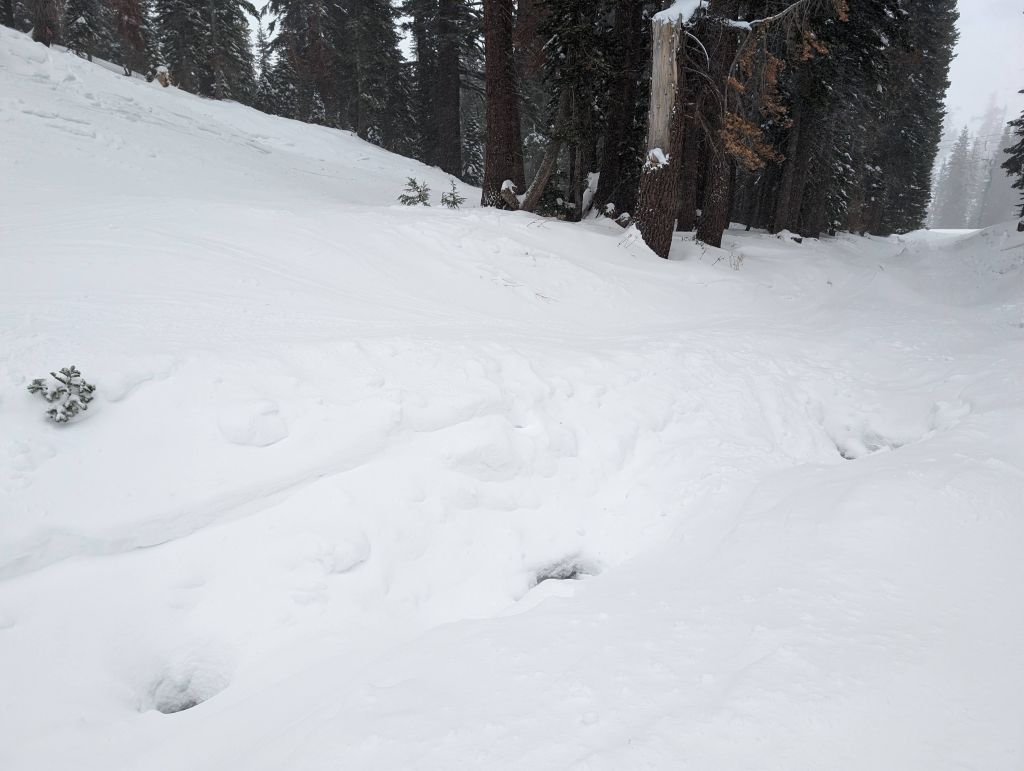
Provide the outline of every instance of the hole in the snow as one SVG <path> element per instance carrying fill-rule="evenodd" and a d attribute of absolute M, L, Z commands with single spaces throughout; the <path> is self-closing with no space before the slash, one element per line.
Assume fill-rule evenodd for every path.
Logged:
<path fill-rule="evenodd" d="M 593 562 L 577 556 L 572 556 L 543 566 L 536 571 L 535 578 L 535 585 L 548 580 L 578 580 L 586 576 L 596 575 L 600 572 L 599 567 Z"/>
<path fill-rule="evenodd" d="M 150 704 L 153 709 L 165 714 L 173 714 L 190 709 L 208 700 L 225 689 L 229 682 L 228 677 L 219 669 L 194 659 L 189 659 L 168 669 L 152 688 Z"/>
<path fill-rule="evenodd" d="M 887 438 L 873 432 L 867 432 L 860 436 L 849 436 L 835 443 L 839 453 L 845 460 L 855 460 L 883 451 L 897 450 L 905 444 L 902 442 Z"/>

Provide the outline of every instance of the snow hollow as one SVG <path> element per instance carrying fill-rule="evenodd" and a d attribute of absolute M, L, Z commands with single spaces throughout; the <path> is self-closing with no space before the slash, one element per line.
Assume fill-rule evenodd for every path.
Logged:
<path fill-rule="evenodd" d="M 4 771 L 542 769 L 1021 770 L 1024 761 L 1024 236 L 1011 229 L 796 241 L 732 229 L 722 250 L 702 249 L 680 235 L 668 262 L 608 220 L 575 225 L 493 210 L 400 207 L 395 200 L 410 175 L 443 193 L 449 177 L 349 136 L 120 76 L 0 27 L 0 765 Z M 68 425 L 51 424 L 28 382 L 73 363 L 97 389 L 91 408 Z"/>

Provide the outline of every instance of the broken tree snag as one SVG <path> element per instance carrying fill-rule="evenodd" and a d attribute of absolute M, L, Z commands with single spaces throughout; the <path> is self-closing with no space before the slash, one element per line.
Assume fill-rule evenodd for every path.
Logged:
<path fill-rule="evenodd" d="M 679 42 L 681 25 L 677 22 L 654 21 L 653 28 L 652 73 L 648 133 L 648 149 L 658 148 L 667 150 L 671 141 L 671 119 L 675 102 L 679 72 L 676 63 L 676 53 Z"/>
<path fill-rule="evenodd" d="M 505 180 L 501 188 L 500 194 L 501 198 L 510 210 L 516 211 L 520 209 L 520 203 L 516 193 L 516 188 L 514 183 L 510 180 Z"/>
<path fill-rule="evenodd" d="M 521 205 L 521 209 L 528 212 L 534 212 L 554 171 L 562 148 L 565 125 L 569 117 L 571 94 L 569 89 L 564 88 L 560 97 L 553 135 L 549 140 L 540 166 L 531 184 L 527 190 L 523 201 Z"/>
<path fill-rule="evenodd" d="M 669 257 L 678 203 L 680 174 L 676 168 L 682 160 L 671 156 L 672 148 L 681 146 L 679 142 L 673 142 L 673 135 L 680 137 L 684 129 L 684 112 L 682 98 L 683 81 L 680 60 L 683 54 L 681 20 L 655 19 L 653 23 L 652 71 L 646 160 L 641 174 L 636 211 L 637 226 L 645 242 L 655 253 L 664 258 Z"/>

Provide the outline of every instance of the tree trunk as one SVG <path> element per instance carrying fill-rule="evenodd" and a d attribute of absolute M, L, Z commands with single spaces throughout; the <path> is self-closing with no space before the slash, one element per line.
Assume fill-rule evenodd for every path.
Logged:
<path fill-rule="evenodd" d="M 704 243 L 720 248 L 723 234 L 728 227 L 730 219 L 732 163 L 725 146 L 724 138 L 726 101 L 729 85 L 730 69 L 738 47 L 737 30 L 722 23 L 721 19 L 734 19 L 738 12 L 739 4 L 736 0 L 711 1 L 709 12 L 715 17 L 707 21 L 707 28 L 714 33 L 715 44 L 708 46 L 711 59 L 710 76 L 715 84 L 705 96 L 705 120 L 708 127 L 708 174 L 701 217 L 697 229 L 697 238 Z M 716 91 L 721 101 L 712 98 Z"/>
<path fill-rule="evenodd" d="M 500 206 L 503 202 L 501 193 L 504 180 L 512 180 L 519 190 L 525 187 L 518 99 L 513 51 L 513 0 L 484 0 L 485 82 L 487 133 L 485 152 L 485 164 L 481 206 Z"/>
<path fill-rule="evenodd" d="M 436 102 L 437 163 L 443 171 L 460 178 L 462 171 L 460 45 L 458 24 L 460 0 L 441 0 L 439 11 L 438 29 L 439 45 L 437 67 Z"/>
<path fill-rule="evenodd" d="M 603 154 L 598 185 L 592 204 L 602 211 L 608 203 L 613 203 L 620 212 L 633 209 L 636 194 L 634 163 L 636 124 L 635 116 L 638 105 L 638 66 L 645 58 L 645 37 L 642 30 L 643 4 L 632 0 L 618 0 L 615 10 L 613 37 L 622 47 L 614 62 L 613 76 L 610 85 L 610 102 L 609 115 L 603 138 Z M 628 184 L 634 183 L 631 190 Z"/>
<path fill-rule="evenodd" d="M 558 113 L 555 120 L 553 136 L 547 144 L 542 161 L 528 190 L 521 205 L 521 210 L 534 212 L 557 165 L 558 158 L 563 146 L 564 127 L 569 117 L 571 95 L 568 90 L 564 90 L 559 99 Z"/>
<path fill-rule="evenodd" d="M 2 11 L 2 18 L 0 18 L 0 23 L 12 28 L 15 28 L 15 21 L 14 0 L 3 0 Z"/>
<path fill-rule="evenodd" d="M 680 105 L 684 78 L 682 74 L 681 60 L 685 46 L 681 45 L 681 32 L 679 23 L 654 23 L 653 31 L 652 73 L 648 127 L 648 153 L 641 175 L 635 219 L 643 239 L 656 254 L 667 259 L 671 248 L 677 206 L 681 159 L 671 157 L 673 133 L 680 137 L 684 130 L 684 112 Z"/>
<path fill-rule="evenodd" d="M 722 237 L 729 224 L 732 162 L 723 147 L 715 147 L 709 157 L 709 170 L 703 210 L 697 229 L 697 238 L 704 243 L 714 247 L 721 247 Z"/>
<path fill-rule="evenodd" d="M 791 212 L 791 202 L 796 166 L 796 157 L 799 141 L 801 125 L 800 116 L 800 100 L 796 99 L 793 110 L 793 122 L 790 128 L 782 171 L 782 178 L 780 182 L 775 214 L 770 230 L 775 233 L 790 227 L 793 216 Z"/>
<path fill-rule="evenodd" d="M 691 102 L 686 105 L 687 112 L 684 125 L 684 137 L 682 161 L 682 176 L 680 186 L 681 195 L 677 217 L 677 231 L 690 232 L 695 229 L 697 220 L 697 190 L 699 182 L 699 160 L 700 138 L 695 112 L 695 105 Z"/>
<path fill-rule="evenodd" d="M 32 37 L 34 41 L 42 43 L 48 47 L 57 40 L 60 17 L 60 10 L 57 0 L 33 0 L 29 7 L 32 25 Z"/>

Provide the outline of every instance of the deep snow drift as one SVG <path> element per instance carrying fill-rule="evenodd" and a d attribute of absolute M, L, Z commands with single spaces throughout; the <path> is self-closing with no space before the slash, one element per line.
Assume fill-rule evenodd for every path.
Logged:
<path fill-rule="evenodd" d="M 0 28 L 0 768 L 9 771 L 408 769 L 900 769 L 1020 770 L 1024 758 L 1024 237 L 1007 229 L 803 242 L 731 231 L 727 251 L 702 250 L 681 237 L 669 263 L 609 222 L 569 225 L 497 211 L 400 208 L 395 201 L 408 175 L 427 180 L 439 198 L 446 176 L 343 135 L 117 76 Z M 74 362 L 99 390 L 90 411 L 70 426 L 50 425 L 28 381 Z"/>

